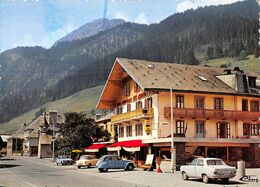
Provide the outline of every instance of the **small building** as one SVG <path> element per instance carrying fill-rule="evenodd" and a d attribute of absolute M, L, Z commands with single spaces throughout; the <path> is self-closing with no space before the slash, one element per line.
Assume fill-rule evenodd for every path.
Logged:
<path fill-rule="evenodd" d="M 98 118 L 95 119 L 95 123 L 104 130 L 105 130 L 109 131 L 107 132 L 110 133 L 111 137 L 111 141 L 114 141 L 116 133 L 115 135 L 115 127 L 111 122 L 111 117 L 115 115 L 113 112 L 111 113 L 110 113 L 102 117 Z"/>
<path fill-rule="evenodd" d="M 7 144 L 8 138 L 12 137 L 11 136 L 10 134 L 0 134 L 0 154 L 5 155 L 7 154 Z"/>

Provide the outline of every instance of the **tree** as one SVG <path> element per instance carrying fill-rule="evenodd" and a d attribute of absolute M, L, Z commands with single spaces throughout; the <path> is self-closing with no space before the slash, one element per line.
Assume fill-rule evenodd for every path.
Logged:
<path fill-rule="evenodd" d="M 243 50 L 240 52 L 239 59 L 241 60 L 245 60 L 247 55 L 245 50 Z"/>
<path fill-rule="evenodd" d="M 208 47 L 206 55 L 207 60 L 209 60 L 214 58 L 214 51 L 213 47 Z"/>
<path fill-rule="evenodd" d="M 214 58 L 218 58 L 223 57 L 223 52 L 221 47 L 217 44 L 215 47 L 215 53 Z"/>
<path fill-rule="evenodd" d="M 57 146 L 59 150 L 74 149 L 81 149 L 85 148 L 91 144 L 95 141 L 101 138 L 105 140 L 106 141 L 110 139 L 110 135 L 107 131 L 102 129 L 95 124 L 93 119 L 89 118 L 88 118 L 83 114 L 81 113 L 72 112 L 68 113 L 65 113 L 65 123 L 61 125 L 61 132 L 62 138 L 57 141 L 58 146 Z"/>

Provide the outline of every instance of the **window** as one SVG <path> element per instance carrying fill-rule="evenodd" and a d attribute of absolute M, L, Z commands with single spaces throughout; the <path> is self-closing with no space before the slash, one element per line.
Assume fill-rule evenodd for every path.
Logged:
<path fill-rule="evenodd" d="M 122 114 L 123 108 L 124 107 L 117 107 L 116 110 L 116 114 Z"/>
<path fill-rule="evenodd" d="M 195 108 L 198 109 L 204 109 L 204 97 L 199 96 L 195 96 Z"/>
<path fill-rule="evenodd" d="M 197 163 L 198 159 L 194 159 L 191 163 L 190 165 L 197 165 Z"/>
<path fill-rule="evenodd" d="M 142 101 L 138 101 L 137 103 L 136 101 L 136 109 L 142 109 Z"/>
<path fill-rule="evenodd" d="M 203 161 L 202 159 L 199 159 L 197 165 L 198 166 L 204 166 Z"/>
<path fill-rule="evenodd" d="M 217 125 L 217 137 L 220 138 L 230 138 L 230 123 L 223 121 L 222 122 L 218 122 Z"/>
<path fill-rule="evenodd" d="M 126 126 L 126 137 L 131 137 L 132 135 L 132 126 L 130 125 L 131 126 Z"/>
<path fill-rule="evenodd" d="M 124 137 L 124 127 L 119 127 L 119 137 Z"/>
<path fill-rule="evenodd" d="M 242 99 L 242 111 L 248 111 L 248 100 L 246 99 Z"/>
<path fill-rule="evenodd" d="M 131 110 L 131 104 L 127 104 L 127 112 L 130 112 Z"/>
<path fill-rule="evenodd" d="M 148 108 L 146 109 L 151 108 L 152 108 L 152 98 L 150 97 L 146 99 L 145 100 L 145 108 Z"/>
<path fill-rule="evenodd" d="M 251 130 L 250 131 L 251 127 L 251 124 L 243 124 L 243 135 L 246 136 L 250 136 Z"/>
<path fill-rule="evenodd" d="M 176 98 L 176 107 L 179 108 L 184 108 L 184 96 L 177 95 Z"/>
<path fill-rule="evenodd" d="M 214 98 L 214 109 L 217 110 L 223 110 L 224 108 L 224 102 L 223 98 Z"/>
<path fill-rule="evenodd" d="M 254 124 L 251 124 L 251 135 L 253 136 L 257 136 L 258 134 L 258 125 Z"/>
<path fill-rule="evenodd" d="M 182 120 L 177 120 L 176 123 L 176 134 L 184 134 L 184 121 Z"/>
<path fill-rule="evenodd" d="M 136 136 L 142 136 L 143 134 L 143 125 L 141 124 L 136 124 L 135 126 L 135 130 Z"/>
<path fill-rule="evenodd" d="M 125 96 L 129 96 L 130 94 L 130 84 L 128 83 L 124 85 L 126 86 L 124 88 L 125 94 Z"/>
<path fill-rule="evenodd" d="M 250 108 L 252 112 L 259 112 L 259 101 L 252 101 L 254 100 L 250 101 Z"/>
<path fill-rule="evenodd" d="M 135 85 L 134 89 L 135 93 L 136 93 L 140 92 L 140 88 L 138 84 L 136 82 Z"/>

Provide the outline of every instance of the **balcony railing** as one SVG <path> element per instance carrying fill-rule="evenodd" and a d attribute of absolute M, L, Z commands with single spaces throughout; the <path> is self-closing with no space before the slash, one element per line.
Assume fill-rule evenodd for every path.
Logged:
<path fill-rule="evenodd" d="M 144 118 L 153 117 L 153 108 L 148 108 L 150 109 L 139 109 L 125 113 L 120 114 L 113 116 L 112 115 L 111 122 L 113 123 L 121 121 L 129 120 L 139 118 Z"/>
<path fill-rule="evenodd" d="M 259 120 L 260 114 L 260 112 L 239 111 L 229 110 L 219 110 L 205 109 L 201 109 L 181 108 L 173 108 L 173 116 L 176 117 L 181 117 L 197 118 L 216 119 L 226 119 L 245 120 L 255 121 Z M 164 114 L 165 118 L 169 118 L 170 116 L 170 107 L 165 107 L 164 110 Z"/>

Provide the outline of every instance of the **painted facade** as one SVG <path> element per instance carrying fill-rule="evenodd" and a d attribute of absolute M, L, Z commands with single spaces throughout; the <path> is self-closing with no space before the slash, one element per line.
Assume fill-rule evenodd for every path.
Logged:
<path fill-rule="evenodd" d="M 101 109 L 113 109 L 115 114 L 111 119 L 111 123 L 117 127 L 118 141 L 135 140 L 140 139 L 144 143 L 149 144 L 150 149 L 158 153 L 159 151 L 169 157 L 170 153 L 171 130 L 170 129 L 170 95 L 168 83 L 173 84 L 172 88 L 173 92 L 173 136 L 176 155 L 177 165 L 185 164 L 195 157 L 220 157 L 230 164 L 235 166 L 235 162 L 241 159 L 245 160 L 249 167 L 260 167 L 260 158 L 257 156 L 260 152 L 260 111 L 260 92 L 259 85 L 256 85 L 256 77 L 244 74 L 241 70 L 237 69 L 231 73 L 231 69 L 227 74 L 223 69 L 209 68 L 205 69 L 204 76 L 199 76 L 199 67 L 183 65 L 173 65 L 140 61 L 136 60 L 117 59 L 112 70 L 97 107 Z M 158 64 L 157 72 L 163 74 L 161 77 L 156 78 L 157 74 L 152 72 Z M 195 82 L 193 86 L 188 80 L 181 85 L 182 80 L 189 79 L 189 75 L 191 80 Z M 162 80 L 164 76 L 176 78 L 166 78 L 163 85 Z M 146 124 L 150 124 L 152 127 L 147 129 Z M 175 79 L 178 79 L 178 84 L 173 83 Z M 140 64 L 148 64 L 148 68 Z M 163 73 L 162 69 L 169 72 Z M 192 71 L 186 75 L 186 71 Z M 248 151 L 252 153 L 248 157 Z M 155 75 L 146 76 L 150 73 Z M 140 74 L 144 76 L 137 78 Z M 183 73 L 176 76 L 179 72 Z"/>

